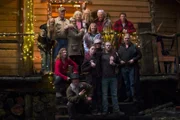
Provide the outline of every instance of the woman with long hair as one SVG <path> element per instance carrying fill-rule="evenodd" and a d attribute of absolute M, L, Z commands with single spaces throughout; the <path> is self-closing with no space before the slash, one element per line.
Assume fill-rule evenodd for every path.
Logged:
<path fill-rule="evenodd" d="M 91 11 L 87 8 L 83 11 L 82 17 L 83 23 L 83 27 L 85 30 L 85 34 L 88 30 L 89 26 L 93 20 L 91 15 Z"/>
<path fill-rule="evenodd" d="M 82 16 L 82 12 L 80 11 L 75 11 L 73 15 L 73 18 L 75 18 L 76 22 L 77 29 L 80 30 L 83 28 L 83 23 Z"/>
<path fill-rule="evenodd" d="M 68 70 L 69 66 L 72 66 L 73 67 L 73 71 L 74 73 L 78 73 L 78 67 L 76 63 L 68 57 L 66 48 L 61 48 L 59 51 L 57 56 L 55 60 L 55 65 L 54 69 L 55 68 L 54 72 L 55 78 L 54 84 L 56 93 L 56 104 L 59 105 L 62 103 L 62 95 L 64 91 L 65 93 L 66 88 L 66 84 L 67 84 L 70 78 L 68 76 Z"/>
<path fill-rule="evenodd" d="M 85 55 L 87 54 L 89 50 L 91 45 L 93 44 L 95 39 L 101 39 L 101 35 L 98 31 L 97 28 L 96 23 L 91 23 L 88 29 L 88 32 L 84 35 L 83 39 L 83 43 L 84 47 Z"/>

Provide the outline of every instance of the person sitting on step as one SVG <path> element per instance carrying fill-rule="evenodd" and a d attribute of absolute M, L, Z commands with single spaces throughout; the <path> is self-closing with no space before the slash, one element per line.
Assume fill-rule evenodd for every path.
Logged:
<path fill-rule="evenodd" d="M 66 93 L 68 101 L 67 105 L 69 117 L 70 117 L 70 120 L 73 120 L 78 117 L 79 114 L 86 114 L 90 113 L 90 106 L 92 99 L 92 86 L 87 83 L 83 82 L 80 82 L 79 79 L 79 75 L 75 73 L 72 73 L 70 76 L 71 83 L 69 87 L 67 89 Z"/>
<path fill-rule="evenodd" d="M 62 104 L 63 100 L 62 98 L 63 94 L 63 92 L 65 92 L 67 87 L 66 87 L 68 84 L 69 79 L 70 81 L 70 77 L 68 77 L 68 67 L 71 66 L 73 67 L 73 71 L 71 72 L 78 73 L 78 65 L 72 60 L 67 56 L 67 52 L 66 48 L 61 48 L 56 58 L 55 64 L 55 68 L 54 75 L 55 79 L 54 83 L 56 94 L 56 104 L 57 106 Z"/>

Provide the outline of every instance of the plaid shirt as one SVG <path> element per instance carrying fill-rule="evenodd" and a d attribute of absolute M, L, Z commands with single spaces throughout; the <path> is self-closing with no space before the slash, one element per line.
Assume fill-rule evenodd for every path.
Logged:
<path fill-rule="evenodd" d="M 118 32 L 122 32 L 124 28 L 125 30 L 126 29 L 128 33 L 131 33 L 136 31 L 136 30 L 131 22 L 127 20 L 125 22 L 125 26 L 123 27 L 121 20 L 119 19 L 120 20 L 116 21 L 113 27 L 114 31 Z"/>

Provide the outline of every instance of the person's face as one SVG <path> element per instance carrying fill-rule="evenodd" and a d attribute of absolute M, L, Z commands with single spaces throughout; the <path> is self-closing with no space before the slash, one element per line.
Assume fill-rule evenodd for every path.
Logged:
<path fill-rule="evenodd" d="M 101 11 L 100 13 L 99 11 L 98 16 L 99 21 L 102 21 L 104 19 L 104 15 Z"/>
<path fill-rule="evenodd" d="M 92 33 L 96 32 L 97 28 L 96 24 L 91 24 L 91 31 Z"/>
<path fill-rule="evenodd" d="M 125 35 L 124 38 L 124 43 L 127 44 L 130 42 L 130 36 L 129 35 Z"/>
<path fill-rule="evenodd" d="M 65 11 L 60 11 L 59 14 L 60 17 L 63 18 L 65 17 Z"/>
<path fill-rule="evenodd" d="M 71 22 L 75 27 L 76 24 L 76 20 L 74 19 L 72 19 Z"/>
<path fill-rule="evenodd" d="M 126 16 L 123 14 L 122 15 L 121 13 L 120 18 L 123 23 L 126 19 Z"/>
<path fill-rule="evenodd" d="M 80 14 L 76 14 L 76 20 L 79 21 L 82 19 L 82 15 Z"/>
<path fill-rule="evenodd" d="M 89 51 L 92 56 L 95 52 L 95 46 L 92 46 Z"/>
<path fill-rule="evenodd" d="M 95 48 L 101 48 L 101 43 L 96 43 L 95 46 Z"/>
<path fill-rule="evenodd" d="M 79 84 L 79 79 L 73 79 L 72 82 L 75 86 L 78 86 Z"/>
<path fill-rule="evenodd" d="M 68 51 L 64 50 L 62 52 L 62 58 L 66 58 L 67 56 L 67 52 Z"/>
<path fill-rule="evenodd" d="M 105 50 L 108 51 L 110 51 L 112 47 L 111 44 L 112 43 L 106 42 L 105 46 Z"/>
<path fill-rule="evenodd" d="M 40 29 L 40 35 L 42 36 L 46 36 L 46 31 L 44 29 Z"/>
<path fill-rule="evenodd" d="M 89 15 L 89 13 L 84 13 L 85 18 L 87 18 Z"/>

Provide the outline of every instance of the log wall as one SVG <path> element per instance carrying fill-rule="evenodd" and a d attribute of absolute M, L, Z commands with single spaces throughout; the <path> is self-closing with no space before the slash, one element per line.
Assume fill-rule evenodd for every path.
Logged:
<path fill-rule="evenodd" d="M 156 0 L 155 5 L 155 21 L 157 33 L 165 34 L 169 35 L 167 34 L 173 34 L 177 33 L 179 28 L 178 27 L 178 20 L 180 16 L 178 16 L 178 13 L 180 10 L 179 8 L 180 4 L 175 1 L 177 0 L 168 0 L 166 1 L 162 0 Z M 165 40 L 164 43 L 165 49 L 169 49 L 171 46 L 172 41 L 170 40 Z M 173 55 L 175 55 L 175 49 L 174 45 L 172 50 L 171 53 Z"/>
<path fill-rule="evenodd" d="M 18 75 L 18 65 L 19 59 L 18 48 L 18 44 L 16 40 L 19 38 L 17 38 L 12 36 L 10 37 L 0 36 L 0 72 L 0 76 L 5 75 Z M 19 4 L 18 0 L 4 0 L 0 2 L 0 33 L 3 33 L 18 32 L 19 25 L 18 24 L 18 13 L 19 7 L 18 9 Z"/>
<path fill-rule="evenodd" d="M 42 4 L 41 0 L 34 0 L 34 5 L 33 3 L 34 7 L 33 9 L 34 13 L 34 31 L 37 35 L 38 34 L 40 29 L 39 28 L 42 24 L 46 23 L 47 19 L 48 9 L 48 4 L 47 2 L 43 2 Z M 37 40 L 35 40 L 34 49 L 34 69 L 39 72 L 41 68 L 41 58 L 40 51 L 37 47 Z"/>

